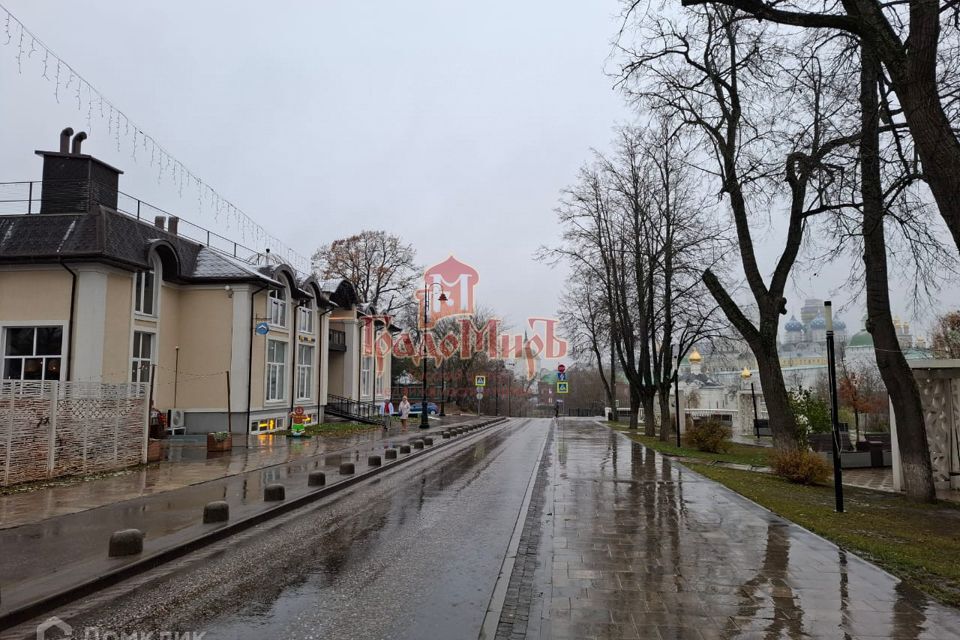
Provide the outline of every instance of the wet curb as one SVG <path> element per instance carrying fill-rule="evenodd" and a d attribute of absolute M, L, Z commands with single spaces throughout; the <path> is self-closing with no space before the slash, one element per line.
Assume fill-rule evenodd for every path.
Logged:
<path fill-rule="evenodd" d="M 162 565 L 192 552 L 318 500 L 327 497 L 377 475 L 393 469 L 406 462 L 420 458 L 464 440 L 451 438 L 412 452 L 387 464 L 345 477 L 334 484 L 321 486 L 303 495 L 267 508 L 260 512 L 204 533 L 190 541 L 159 551 L 119 568 L 69 588 L 40 598 L 0 615 L 0 630 L 7 630 L 91 594 Z M 507 421 L 506 416 L 469 424 L 472 428 L 463 432 L 467 436 L 478 433 Z"/>

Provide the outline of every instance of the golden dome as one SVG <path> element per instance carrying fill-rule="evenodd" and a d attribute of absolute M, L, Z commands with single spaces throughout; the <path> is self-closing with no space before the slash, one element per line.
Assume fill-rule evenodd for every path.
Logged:
<path fill-rule="evenodd" d="M 698 363 L 702 361 L 702 357 L 695 348 L 691 353 L 688 360 L 692 363 Z"/>

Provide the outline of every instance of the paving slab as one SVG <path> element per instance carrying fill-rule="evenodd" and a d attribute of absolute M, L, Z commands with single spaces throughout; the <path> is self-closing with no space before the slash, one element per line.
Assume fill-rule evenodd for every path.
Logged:
<path fill-rule="evenodd" d="M 694 640 L 720 638 L 879 638 L 943 640 L 960 637 L 960 611 L 939 604 L 879 568 L 628 438 L 593 422 L 564 419 L 556 426 L 553 441 L 544 454 L 551 478 L 541 510 L 542 531 L 531 531 L 521 546 L 530 557 L 517 560 L 510 594 L 497 638 L 681 638 Z M 537 626 L 523 622 L 537 617 Z"/>

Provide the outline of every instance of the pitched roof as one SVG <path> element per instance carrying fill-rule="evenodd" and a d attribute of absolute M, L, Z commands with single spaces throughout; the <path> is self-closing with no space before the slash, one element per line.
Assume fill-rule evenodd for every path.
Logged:
<path fill-rule="evenodd" d="M 98 206 L 88 213 L 12 215 L 0 217 L 0 264 L 58 262 L 62 260 L 79 261 L 97 261 L 128 269 L 148 269 L 151 252 L 155 251 L 164 259 L 173 259 L 172 264 L 165 263 L 170 279 L 189 282 L 200 281 L 255 281 L 278 284 L 270 275 L 258 273 L 254 267 L 200 244 L 103 206 Z"/>

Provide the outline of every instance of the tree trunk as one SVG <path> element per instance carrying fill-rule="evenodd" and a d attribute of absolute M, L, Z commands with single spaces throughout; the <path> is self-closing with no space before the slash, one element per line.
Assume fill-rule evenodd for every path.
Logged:
<path fill-rule="evenodd" d="M 651 392 L 647 392 L 642 395 L 642 400 L 644 412 L 644 436 L 656 437 L 655 406 L 655 393 Z"/>
<path fill-rule="evenodd" d="M 878 61 L 870 48 L 862 47 L 860 100 L 862 111 L 861 165 L 863 210 L 863 234 L 867 315 L 867 329 L 872 335 L 878 368 L 893 405 L 906 495 L 914 500 L 931 501 L 936 497 L 919 388 L 900 347 L 891 313 L 884 228 L 884 207 L 879 145 Z"/>
<path fill-rule="evenodd" d="M 795 450 L 800 448 L 802 440 L 789 400 L 789 396 L 783 376 L 775 343 L 774 346 L 764 345 L 753 351 L 757 361 L 761 387 L 773 438 L 773 444 L 777 449 L 786 450 Z"/>
<path fill-rule="evenodd" d="M 617 389 L 616 366 L 616 360 L 615 347 L 611 338 L 610 353 L 610 384 L 609 405 L 612 411 L 612 422 L 619 422 L 619 413 L 617 403 Z"/>
<path fill-rule="evenodd" d="M 630 412 L 629 429 L 639 429 L 638 416 L 641 405 L 641 399 L 639 391 L 634 383 L 629 383 Z"/>
<path fill-rule="evenodd" d="M 674 426 L 674 422 L 671 418 L 670 384 L 661 387 L 658 395 L 660 410 L 660 427 L 659 436 L 661 441 L 665 442 L 669 441 L 670 437 L 673 433 Z"/>

